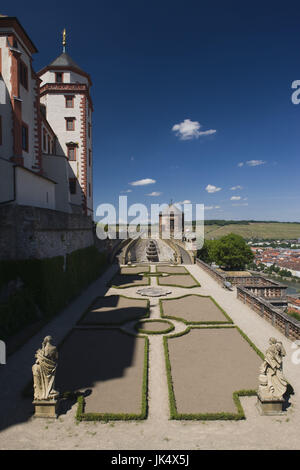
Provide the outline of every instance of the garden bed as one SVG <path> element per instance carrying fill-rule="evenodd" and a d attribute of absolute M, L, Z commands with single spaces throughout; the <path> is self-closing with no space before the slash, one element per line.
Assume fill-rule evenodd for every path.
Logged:
<path fill-rule="evenodd" d="M 200 287 L 200 285 L 196 279 L 190 274 L 178 274 L 176 275 L 169 275 L 165 277 L 158 277 L 157 279 L 158 285 L 170 286 L 177 287 L 187 288 Z"/>
<path fill-rule="evenodd" d="M 145 286 L 150 285 L 151 281 L 151 277 L 145 277 L 138 274 L 123 274 L 117 273 L 112 279 L 109 284 L 109 287 L 122 289 L 123 288 L 127 288 L 137 286 Z"/>
<path fill-rule="evenodd" d="M 118 295 L 111 295 L 113 296 L 98 297 L 87 310 L 79 322 L 80 324 L 89 325 L 100 325 L 106 324 L 119 325 L 125 322 L 136 319 L 148 317 L 149 315 L 149 308 L 150 304 L 148 299 L 139 299 Z"/>
<path fill-rule="evenodd" d="M 187 324 L 215 324 L 232 323 L 232 321 L 226 313 L 217 303 L 212 297 L 195 294 L 190 295 L 189 294 L 177 298 L 167 299 L 160 299 L 160 309 L 162 318 L 172 318 L 183 322 Z"/>
<path fill-rule="evenodd" d="M 190 274 L 184 266 L 156 266 L 156 272 L 158 272 L 170 274 Z"/>
<path fill-rule="evenodd" d="M 77 329 L 72 331 L 61 346 L 59 352 L 60 356 L 56 379 L 56 388 L 61 392 L 80 393 L 78 400 L 77 420 L 114 420 L 145 419 L 147 414 L 147 386 L 148 364 L 148 339 L 127 334 L 116 329 L 94 329 Z"/>
<path fill-rule="evenodd" d="M 262 362 L 261 354 L 249 340 L 235 327 L 227 328 L 217 327 L 213 328 L 193 327 L 183 334 L 174 335 L 164 339 L 171 414 L 172 419 L 197 419 L 201 420 L 214 419 L 241 419 L 245 417 L 239 398 L 241 395 L 246 396 L 255 395 L 258 384 L 259 368 Z"/>

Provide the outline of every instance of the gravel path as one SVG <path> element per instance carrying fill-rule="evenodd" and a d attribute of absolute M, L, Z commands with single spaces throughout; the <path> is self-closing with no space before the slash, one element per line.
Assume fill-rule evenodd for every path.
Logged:
<path fill-rule="evenodd" d="M 57 344 L 79 318 L 94 298 L 105 294 L 107 281 L 117 271 L 115 266 L 91 286 L 63 312 L 16 353 L 8 359 L 8 363 L 0 369 L 1 428 L 0 437 L 0 449 L 9 449 L 158 449 L 300 449 L 300 404 L 299 400 L 300 382 L 300 365 L 293 364 L 291 357 L 294 352 L 291 342 L 247 306 L 236 299 L 236 292 L 227 292 L 197 265 L 185 266 L 200 283 L 202 287 L 195 287 L 192 292 L 212 296 L 234 321 L 263 352 L 267 348 L 269 336 L 274 336 L 283 342 L 287 352 L 284 364 L 284 373 L 295 389 L 295 395 L 291 397 L 291 406 L 284 416 L 272 417 L 260 416 L 255 408 L 256 397 L 240 398 L 247 418 L 243 421 L 182 422 L 169 420 L 169 406 L 162 337 L 158 335 L 149 336 L 150 346 L 149 393 L 149 415 L 147 420 L 139 422 L 124 422 L 102 423 L 81 422 L 79 426 L 75 424 L 75 404 L 56 420 L 38 419 L 31 418 L 32 410 L 31 400 L 21 399 L 20 392 L 30 378 L 34 354 L 45 335 L 52 334 Z M 151 299 L 150 318 L 160 318 L 158 299 Z M 172 287 L 170 298 L 192 293 L 189 289 Z M 140 298 L 136 293 L 136 287 L 122 290 L 123 295 Z M 186 324 L 171 320 L 176 329 L 170 334 L 185 330 Z M 108 295 L 119 294 L 119 289 L 110 288 Z M 151 278 L 151 285 L 157 285 L 157 279 Z M 129 331 L 134 324 L 125 326 Z"/>

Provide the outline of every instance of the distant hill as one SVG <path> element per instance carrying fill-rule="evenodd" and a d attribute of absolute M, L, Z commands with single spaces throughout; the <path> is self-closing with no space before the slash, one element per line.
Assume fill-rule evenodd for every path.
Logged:
<path fill-rule="evenodd" d="M 253 221 L 234 221 L 212 220 L 214 221 L 207 220 L 205 223 L 205 238 L 207 239 L 218 238 L 229 233 L 234 233 L 240 235 L 246 239 L 256 238 L 261 239 L 296 239 L 300 238 L 300 223 L 295 222 Z"/>

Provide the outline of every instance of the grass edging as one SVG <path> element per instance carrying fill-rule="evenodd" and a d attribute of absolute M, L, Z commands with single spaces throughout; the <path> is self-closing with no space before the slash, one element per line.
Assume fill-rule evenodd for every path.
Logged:
<path fill-rule="evenodd" d="M 199 287 L 201 287 L 201 285 L 191 273 L 184 274 L 182 273 L 180 274 L 167 274 L 167 276 L 161 276 L 164 280 L 165 279 L 171 276 L 181 276 L 179 277 L 185 276 L 189 276 L 193 279 L 196 284 L 196 285 L 189 286 L 185 286 L 176 284 L 169 284 L 163 283 L 165 284 L 160 284 L 159 279 L 160 281 L 160 276 L 158 276 L 157 279 L 157 284 L 161 286 L 166 286 L 177 287 L 181 288 L 188 289 Z"/>
<path fill-rule="evenodd" d="M 145 266 L 145 270 L 143 270 L 138 273 L 122 273 L 122 269 L 126 269 L 133 270 L 137 268 L 139 268 L 143 269 L 143 267 L 142 266 L 134 265 L 123 265 L 125 266 L 121 266 L 118 272 L 118 274 L 124 275 L 128 275 L 145 274 L 149 274 L 150 272 L 150 265 L 146 266 L 148 265 Z"/>
<path fill-rule="evenodd" d="M 83 395 L 80 395 L 77 399 L 77 405 L 76 418 L 77 422 L 84 421 L 116 421 L 143 420 L 147 418 L 148 412 L 148 380 L 149 358 L 149 340 L 147 337 L 143 337 L 145 341 L 144 356 L 144 366 L 142 386 L 142 399 L 141 412 L 140 414 L 130 413 L 85 413 L 85 400 Z M 122 333 L 130 334 L 126 332 Z"/>
<path fill-rule="evenodd" d="M 210 420 L 234 420 L 234 421 L 246 419 L 244 411 L 240 401 L 241 396 L 257 396 L 257 391 L 252 389 L 246 390 L 233 391 L 233 400 L 237 409 L 237 413 L 220 412 L 214 413 L 195 413 L 191 414 L 183 413 L 178 413 L 177 410 L 175 395 L 173 385 L 171 365 L 169 356 L 168 339 L 171 339 L 182 336 L 189 333 L 193 329 L 209 329 L 211 328 L 198 327 L 188 327 L 185 331 L 163 338 L 164 352 L 165 356 L 167 377 L 170 413 L 170 419 L 179 420 L 201 420 L 205 421 Z M 236 328 L 242 336 L 262 359 L 264 359 L 264 355 L 260 351 L 245 334 L 242 330 L 235 326 L 230 326 L 230 328 Z M 217 326 L 212 328 L 222 328 Z"/>
<path fill-rule="evenodd" d="M 151 283 L 151 277 L 149 276 L 144 276 L 143 275 L 142 280 L 146 281 L 146 282 L 138 284 L 133 284 L 135 283 L 130 284 L 130 283 L 120 286 L 113 284 L 114 279 L 116 279 L 118 275 L 119 276 L 135 276 L 135 274 L 120 274 L 120 271 L 113 276 L 113 278 L 107 283 L 107 287 L 117 289 L 125 289 L 133 287 L 137 287 L 137 288 L 145 286 L 149 286 Z"/>
<path fill-rule="evenodd" d="M 184 268 L 185 272 L 177 273 L 172 273 L 165 271 L 161 270 L 162 271 L 158 271 L 158 267 L 159 269 L 162 267 L 156 265 L 156 273 L 162 274 L 173 275 L 184 275 L 189 274 L 191 273 L 187 270 L 185 266 L 181 266 L 182 267 Z M 181 265 L 177 265 L 171 266 L 172 265 L 168 265 L 165 267 L 172 268 L 181 267 L 179 266 Z"/>
<path fill-rule="evenodd" d="M 216 302 L 214 298 L 209 295 L 193 294 L 186 294 L 179 297 L 166 299 L 159 299 L 159 306 L 160 310 L 161 318 L 167 318 L 176 320 L 181 321 L 187 325 L 199 325 L 203 324 L 210 325 L 215 325 L 213 324 L 220 325 L 233 324 L 233 322 L 229 315 L 225 312 L 221 306 Z M 192 321 L 188 321 L 183 318 L 169 315 L 165 315 L 163 309 L 163 302 L 168 301 L 178 300 L 193 295 L 200 297 L 206 298 L 210 298 L 216 306 L 224 315 L 227 320 L 228 321 L 198 321 L 200 322 Z"/>
<path fill-rule="evenodd" d="M 98 326 L 118 326 L 122 325 L 127 322 L 132 321 L 136 319 L 137 320 L 145 318 L 149 318 L 150 314 L 150 300 L 145 298 L 141 299 L 136 298 L 118 294 L 114 294 L 110 296 L 99 296 L 94 299 L 89 306 L 84 312 L 77 322 L 76 325 L 86 326 L 90 326 L 94 325 Z M 127 319 L 121 322 L 113 323 L 92 323 L 94 322 L 86 323 L 82 323 L 82 321 L 89 312 L 92 307 L 97 300 L 97 299 L 102 298 L 112 297 L 113 296 L 117 296 L 128 299 L 133 300 L 143 300 L 147 302 L 146 311 L 146 312 L 145 316 L 141 317 L 130 317 Z"/>
<path fill-rule="evenodd" d="M 142 318 L 141 320 L 136 323 L 135 327 L 134 327 L 137 332 L 143 334 L 151 334 L 149 335 L 156 334 L 165 334 L 169 333 L 175 329 L 175 326 L 170 322 L 166 320 L 156 319 L 149 319 L 144 321 Z M 155 331 L 145 330 L 141 328 L 138 327 L 139 323 L 150 323 L 153 322 L 163 322 L 169 325 L 169 327 L 165 330 Z"/>

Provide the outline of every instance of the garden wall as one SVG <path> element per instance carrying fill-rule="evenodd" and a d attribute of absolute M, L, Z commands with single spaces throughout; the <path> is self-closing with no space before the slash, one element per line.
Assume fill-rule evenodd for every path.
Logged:
<path fill-rule="evenodd" d="M 271 305 L 269 302 L 262 298 L 257 296 L 250 291 L 245 288 L 241 286 L 237 286 L 237 298 L 247 305 L 252 309 L 257 312 L 260 316 L 268 321 L 279 330 L 288 338 L 292 340 L 300 339 L 300 322 L 291 317 L 280 310 Z"/>

